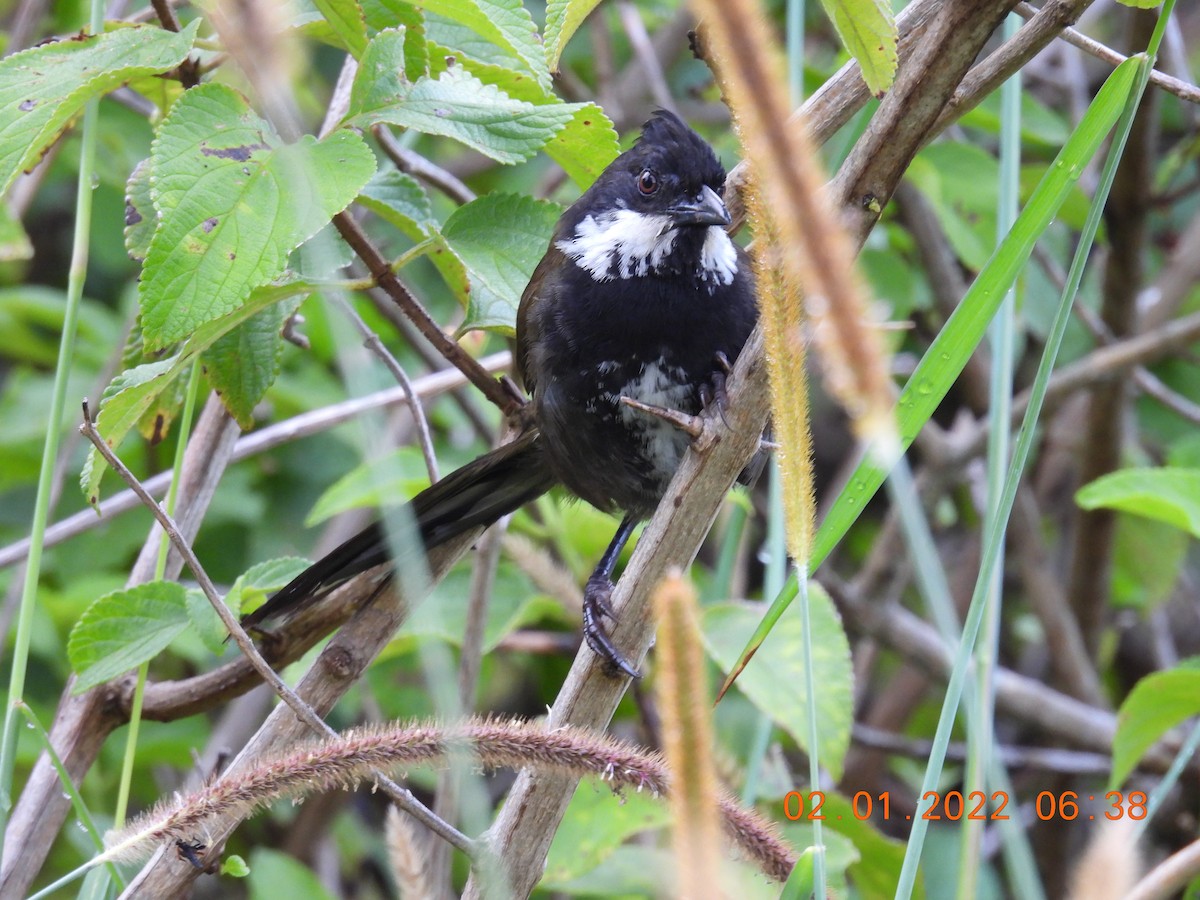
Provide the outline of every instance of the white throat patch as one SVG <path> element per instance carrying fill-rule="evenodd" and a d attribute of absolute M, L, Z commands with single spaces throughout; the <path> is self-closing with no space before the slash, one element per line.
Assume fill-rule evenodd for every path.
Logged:
<path fill-rule="evenodd" d="M 641 213 L 627 209 L 616 209 L 597 216 L 589 215 L 579 223 L 572 238 L 559 240 L 555 246 L 598 281 L 644 276 L 661 265 L 674 246 L 676 233 L 668 216 Z"/>
<path fill-rule="evenodd" d="M 736 247 L 722 226 L 710 226 L 702 248 L 700 261 L 703 280 L 727 285 L 732 282 L 738 270 L 738 264 Z"/>

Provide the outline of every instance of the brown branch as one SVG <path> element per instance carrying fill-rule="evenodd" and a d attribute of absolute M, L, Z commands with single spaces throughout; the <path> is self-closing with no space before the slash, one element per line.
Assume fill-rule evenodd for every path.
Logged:
<path fill-rule="evenodd" d="M 1144 254 L 1154 170 L 1153 151 L 1157 136 L 1154 122 L 1157 94 L 1148 94 L 1139 108 L 1105 208 L 1109 247 L 1103 279 L 1101 318 L 1114 337 L 1123 338 L 1137 331 L 1137 298 L 1144 281 Z M 1071 550 L 1072 559 L 1066 596 L 1080 624 L 1087 648 L 1095 654 L 1107 620 L 1117 513 L 1109 508 L 1077 513 Z M 1078 467 L 1079 484 L 1086 484 L 1119 467 L 1127 425 L 1128 384 L 1122 377 L 1097 385 L 1092 392 L 1083 433 L 1082 458 Z M 1144 48 L 1157 19 L 1156 11 L 1132 11 L 1131 45 Z"/>
<path fill-rule="evenodd" d="M 377 584 L 373 592 L 378 595 L 373 602 L 358 605 L 352 617 L 333 637 L 301 680 L 295 692 L 319 715 L 325 715 L 342 695 L 353 686 L 373 659 L 388 642 L 405 617 L 408 605 L 397 589 L 378 591 Z M 275 708 L 264 724 L 223 774 L 222 779 L 232 778 L 254 766 L 259 760 L 279 755 L 296 742 L 308 738 L 310 732 L 286 705 Z M 177 859 L 175 854 L 160 851 L 142 871 L 122 897 L 157 897 L 178 895 L 183 887 L 195 879 L 197 872 L 189 863 Z M 462 556 L 478 536 L 479 529 L 432 550 L 428 558 L 429 577 L 435 583 L 443 577 L 455 561 Z M 231 814 L 211 823 L 206 832 L 211 846 L 220 846 L 242 819 Z M 360 589 L 373 583 L 372 573 L 367 573 L 347 583 Z"/>
<path fill-rule="evenodd" d="M 520 405 L 515 397 L 498 381 L 490 376 L 477 361 L 446 335 L 392 270 L 389 261 L 381 254 L 349 212 L 344 211 L 333 218 L 339 232 L 367 267 L 369 274 L 400 308 L 421 333 L 448 360 L 461 370 L 472 383 L 493 403 L 507 415 L 511 415 Z"/>
<path fill-rule="evenodd" d="M 1065 27 L 1059 35 L 1060 39 L 1109 64 L 1114 68 L 1124 62 L 1128 57 L 1070 27 Z M 1154 68 L 1150 76 L 1150 83 L 1155 85 L 1187 102 L 1200 104 L 1200 87 L 1178 79 Z M 1040 10 L 1023 0 L 1014 7 L 1014 11 L 1026 19 L 1032 19 Z"/>
<path fill-rule="evenodd" d="M 0 870 L 0 896 L 24 897 L 42 865 L 70 808 L 50 759 L 44 753 L 39 756 L 15 806 L 4 836 L 4 855 Z M 238 428 L 216 398 L 210 398 L 196 425 L 185 456 L 177 498 L 180 529 L 189 539 L 193 538 L 231 455 Z M 51 741 L 71 778 L 78 784 L 88 772 L 108 735 L 126 721 L 114 700 L 116 687 L 107 684 L 76 696 L 73 676 L 64 687 L 50 732 Z M 130 587 L 153 579 L 161 533 L 154 525 L 127 582 Z M 183 566 L 179 555 L 171 553 L 164 577 L 174 578 Z"/>
<path fill-rule="evenodd" d="M 667 493 L 647 527 L 613 596 L 618 621 L 613 636 L 618 646 L 636 649 L 629 658 L 639 662 L 651 638 L 646 599 L 670 566 L 686 567 L 691 563 L 723 497 L 755 449 L 766 419 L 767 390 L 765 370 L 761 363 L 762 332 L 756 331 L 742 352 L 729 385 L 729 430 L 710 421 L 712 442 L 701 442 L 707 452 L 687 454 Z M 574 779 L 563 777 L 537 777 L 522 772 L 492 828 L 491 840 L 510 873 L 511 886 L 516 896 L 526 896 L 539 877 L 551 837 L 574 787 Z M 622 682 L 605 675 L 602 664 L 590 653 L 579 655 L 551 712 L 551 724 L 577 724 L 595 729 L 608 722 L 622 693 Z M 892 123 L 890 136 L 879 135 L 873 122 L 864 138 L 873 142 L 890 139 L 914 151 L 929 134 L 940 107 L 933 103 L 920 104 L 911 118 Z M 924 89 L 947 100 L 958 81 L 939 64 L 926 74 Z M 958 37 L 966 44 L 955 52 L 956 59 L 975 56 L 987 37 L 980 29 L 964 28 Z M 1008 2 L 976 3 L 977 15 L 990 21 L 999 20 Z M 860 217 L 853 237 L 861 245 L 866 236 L 866 221 Z M 482 886 L 474 878 L 468 885 L 466 897 L 481 897 Z M 933 2 L 921 8 L 929 16 L 940 6 Z M 861 176 L 877 178 L 868 162 Z M 889 196 L 895 185 L 879 181 Z M 839 195 L 837 202 L 845 205 L 847 198 Z"/>

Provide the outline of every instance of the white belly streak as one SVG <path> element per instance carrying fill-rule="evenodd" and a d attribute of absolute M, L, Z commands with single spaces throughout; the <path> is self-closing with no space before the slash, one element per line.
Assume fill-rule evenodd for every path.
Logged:
<path fill-rule="evenodd" d="M 640 375 L 625 384 L 617 396 L 629 396 L 645 404 L 675 410 L 682 409 L 692 394 L 692 389 L 684 380 L 684 372 L 676 367 L 666 366 L 660 361 L 643 365 Z M 655 460 L 678 460 L 687 444 L 686 435 L 674 426 L 651 414 L 622 405 L 619 414 L 629 429 L 640 437 L 646 449 L 646 457 Z"/>

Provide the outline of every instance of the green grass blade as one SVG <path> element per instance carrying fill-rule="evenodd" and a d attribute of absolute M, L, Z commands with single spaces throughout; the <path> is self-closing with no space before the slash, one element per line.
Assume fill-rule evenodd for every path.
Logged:
<path fill-rule="evenodd" d="M 897 404 L 896 421 L 903 448 L 907 448 L 947 393 L 980 341 L 999 305 L 1028 260 L 1037 239 L 1043 233 L 1116 122 L 1136 80 L 1138 61 L 1135 57 L 1123 63 L 1113 71 L 1030 198 L 1006 239 L 997 249 L 931 345 L 904 388 Z M 817 530 L 809 571 L 816 571 L 881 486 L 888 471 L 875 460 L 875 446 L 866 447 L 862 459 Z M 797 594 L 796 580 L 792 577 L 772 604 L 722 688 L 723 695 Z"/>

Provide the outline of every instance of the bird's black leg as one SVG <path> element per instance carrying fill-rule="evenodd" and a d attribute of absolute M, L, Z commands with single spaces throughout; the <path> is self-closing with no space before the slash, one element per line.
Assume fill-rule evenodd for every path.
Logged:
<path fill-rule="evenodd" d="M 632 678 L 640 677 L 639 672 L 616 648 L 601 621 L 602 617 L 615 618 L 610 602 L 613 589 L 612 574 L 621 551 L 628 541 L 638 520 L 628 514 L 623 519 L 617 531 L 585 587 L 583 603 L 583 634 L 590 648 L 615 668 Z"/>

